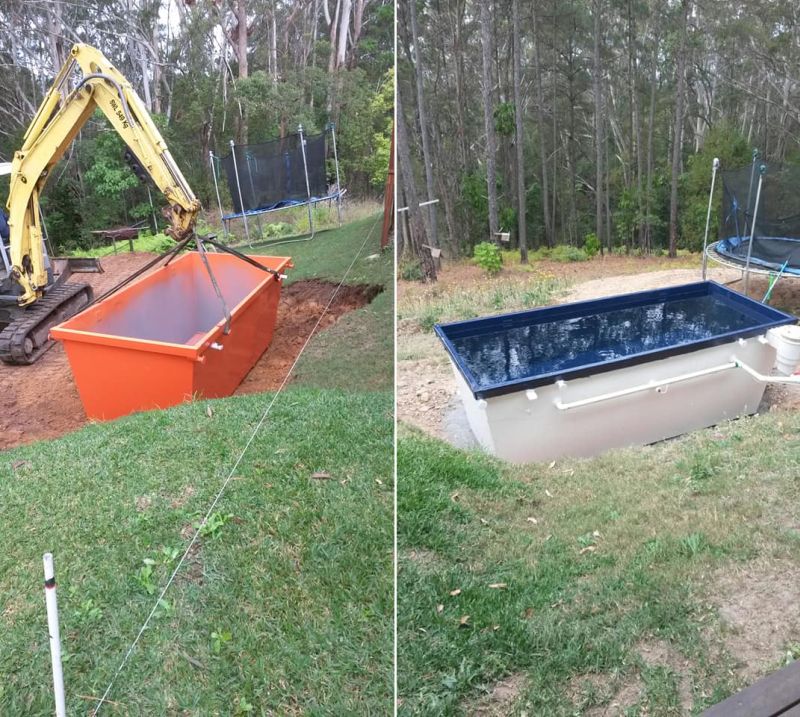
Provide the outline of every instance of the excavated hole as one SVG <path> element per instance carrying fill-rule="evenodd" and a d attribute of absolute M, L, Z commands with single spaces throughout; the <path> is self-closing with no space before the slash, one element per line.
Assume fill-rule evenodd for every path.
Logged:
<path fill-rule="evenodd" d="M 41 440 L 54 438 L 79 428 L 87 422 L 63 347 L 57 344 L 32 366 L 8 366 L 0 363 L 0 450 Z M 299 353 L 306 339 L 336 290 L 337 283 L 318 280 L 303 280 L 284 286 L 279 307 L 277 325 L 270 347 L 256 364 L 236 393 L 252 393 L 277 389 Z M 152 258 L 151 254 L 121 254 L 103 259 L 104 274 L 80 274 L 80 279 L 92 285 L 97 296 Z M 342 315 L 366 305 L 383 290 L 382 286 L 365 284 L 341 287 L 317 330 L 322 331 L 338 321 Z"/>

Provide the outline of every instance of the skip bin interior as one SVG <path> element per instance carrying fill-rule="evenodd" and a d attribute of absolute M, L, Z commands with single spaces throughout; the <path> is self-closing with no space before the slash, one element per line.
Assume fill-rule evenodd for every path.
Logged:
<path fill-rule="evenodd" d="M 228 254 L 206 254 L 231 316 L 231 333 L 224 334 L 224 311 L 199 255 L 192 252 L 181 256 L 52 330 L 53 338 L 63 341 L 85 410 L 90 418 L 111 418 L 134 411 L 173 405 L 194 396 L 217 397 L 231 394 L 270 343 L 275 324 L 280 287 L 277 277 Z M 252 257 L 262 265 L 280 271 L 291 263 L 287 257 Z"/>
<path fill-rule="evenodd" d="M 721 344 L 735 339 L 763 334 L 768 328 L 796 322 L 795 317 L 752 300 L 714 282 L 700 282 L 691 284 L 441 325 L 434 327 L 475 398 L 484 398 L 548 384 L 554 381 L 582 377 Z"/>

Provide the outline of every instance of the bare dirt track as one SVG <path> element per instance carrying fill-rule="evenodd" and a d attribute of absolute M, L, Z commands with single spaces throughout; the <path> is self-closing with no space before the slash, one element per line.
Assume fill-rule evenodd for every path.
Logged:
<path fill-rule="evenodd" d="M 32 366 L 10 366 L 0 363 L 0 451 L 39 440 L 54 438 L 79 428 L 87 422 L 65 353 L 61 345 L 57 343 Z M 237 390 L 237 394 L 262 392 L 278 388 L 334 293 L 337 284 L 313 279 L 293 283 L 284 287 L 279 305 L 277 326 L 271 344 Z M 76 274 L 73 281 L 84 281 L 92 285 L 96 296 L 111 288 L 156 256 L 144 253 L 125 253 L 102 258 L 103 274 Z M 382 288 L 374 285 L 342 286 L 319 326 L 319 332 L 334 324 L 342 315 L 369 303 Z"/>

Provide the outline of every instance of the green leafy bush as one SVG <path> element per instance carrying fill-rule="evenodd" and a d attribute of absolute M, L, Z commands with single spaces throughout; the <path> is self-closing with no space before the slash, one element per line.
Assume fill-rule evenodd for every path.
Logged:
<path fill-rule="evenodd" d="M 567 245 L 558 245 L 550 250 L 550 258 L 552 261 L 568 263 L 569 262 L 579 262 L 588 260 L 589 256 L 585 250 L 581 248 Z"/>
<path fill-rule="evenodd" d="M 484 241 L 475 246 L 473 255 L 475 263 L 491 275 L 498 273 L 502 267 L 502 257 L 499 248 L 493 243 Z"/>
<path fill-rule="evenodd" d="M 399 266 L 399 274 L 401 279 L 407 281 L 422 281 L 423 277 L 422 269 L 417 261 L 402 261 Z"/>
<path fill-rule="evenodd" d="M 586 235 L 583 248 L 585 252 L 589 257 L 593 257 L 599 253 L 600 249 L 600 241 L 595 233 L 590 233 Z"/>

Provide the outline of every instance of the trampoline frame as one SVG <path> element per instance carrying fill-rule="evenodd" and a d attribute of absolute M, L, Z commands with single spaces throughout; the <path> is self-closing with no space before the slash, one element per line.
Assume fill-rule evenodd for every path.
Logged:
<path fill-rule="evenodd" d="M 224 233 L 226 241 L 230 235 L 230 222 L 235 219 L 243 218 L 247 243 L 252 249 L 253 245 L 249 229 L 248 217 L 255 217 L 258 224 L 260 238 L 263 233 L 260 220 L 261 215 L 301 206 L 308 206 L 309 236 L 268 242 L 272 245 L 302 241 L 308 241 L 314 238 L 316 232 L 313 220 L 313 206 L 318 203 L 336 201 L 338 225 L 342 226 L 342 214 L 341 201 L 346 191 L 341 188 L 337 146 L 334 123 L 330 122 L 324 129 L 331 132 L 336 178 L 336 191 L 322 197 L 311 197 L 306 154 L 306 141 L 302 124 L 298 124 L 297 133 L 299 137 L 303 163 L 306 192 L 306 200 L 293 200 L 290 204 L 225 214 L 222 205 L 215 164 L 215 159 L 220 162 L 221 158 L 214 155 L 213 151 L 209 151 L 209 161 Z M 240 207 L 244 206 L 239 172 L 235 149 L 235 142 L 231 138 L 230 146 Z"/>
<path fill-rule="evenodd" d="M 748 295 L 750 274 L 774 277 L 773 283 L 762 301 L 766 301 L 770 295 L 775 283 L 782 277 L 800 278 L 800 270 L 787 270 L 785 266 L 780 269 L 768 269 L 752 264 L 751 257 L 760 201 L 763 179 L 768 167 L 763 163 L 757 168 L 757 162 L 760 156 L 759 149 L 753 149 L 749 192 L 752 192 L 752 186 L 756 171 L 758 172 L 758 180 L 752 224 L 750 230 L 747 256 L 744 264 L 719 253 L 717 247 L 721 240 L 716 241 L 709 244 L 708 239 L 710 220 L 716 176 L 720 166 L 719 158 L 714 158 L 712 165 L 712 176 L 703 246 L 701 279 L 706 280 L 708 259 L 723 266 L 741 271 L 741 278 L 734 281 L 744 281 L 744 295 Z M 746 224 L 743 238 L 747 238 L 747 228 Z M 750 198 L 748 196 L 748 207 Z"/>

